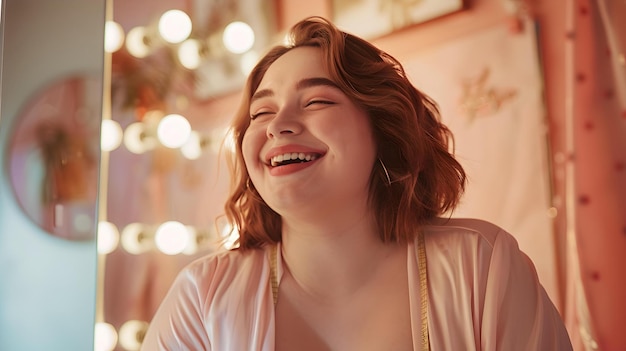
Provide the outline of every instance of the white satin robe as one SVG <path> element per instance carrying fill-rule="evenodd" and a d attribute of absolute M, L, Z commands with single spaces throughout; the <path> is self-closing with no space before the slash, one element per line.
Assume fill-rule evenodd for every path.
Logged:
<path fill-rule="evenodd" d="M 516 240 L 501 228 L 487 222 L 470 219 L 450 219 L 423 228 L 426 254 L 428 287 L 428 326 L 430 350 L 465 350 L 501 351 L 573 350 L 569 338 L 560 316 L 538 280 L 534 266 L 528 257 L 519 250 Z M 274 306 L 270 280 L 270 249 L 245 251 L 229 251 L 213 254 L 195 261 L 181 271 L 153 319 L 144 340 L 142 351 L 170 350 L 273 351 L 275 340 L 275 323 Z M 408 245 L 408 275 L 414 350 L 421 350 L 421 332 L 419 274 L 417 263 L 416 242 Z M 280 282 L 282 270 L 279 247 L 277 263 L 277 275 Z"/>

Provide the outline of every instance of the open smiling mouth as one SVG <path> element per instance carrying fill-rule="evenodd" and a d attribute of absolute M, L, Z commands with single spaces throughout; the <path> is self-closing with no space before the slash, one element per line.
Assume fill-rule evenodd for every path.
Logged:
<path fill-rule="evenodd" d="M 301 152 L 299 153 L 293 152 L 295 153 L 286 153 L 272 157 L 269 162 L 272 167 L 277 167 L 291 164 L 300 163 L 304 163 L 308 162 L 313 161 L 320 157 L 321 155 L 317 153 L 305 153 Z"/>

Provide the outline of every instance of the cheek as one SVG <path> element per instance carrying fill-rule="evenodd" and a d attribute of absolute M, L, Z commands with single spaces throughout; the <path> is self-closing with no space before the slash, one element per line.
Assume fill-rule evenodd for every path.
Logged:
<path fill-rule="evenodd" d="M 259 155 L 262 146 L 264 142 L 264 133 L 255 132 L 255 130 L 251 128 L 248 128 L 244 135 L 241 148 L 246 168 L 247 168 L 249 173 L 254 166 L 260 162 Z"/>
<path fill-rule="evenodd" d="M 372 128 L 370 127 L 369 120 L 364 117 L 357 116 L 338 124 L 336 121 L 328 121 L 328 123 L 318 125 L 318 131 L 321 135 L 325 135 L 335 143 L 335 147 L 346 148 L 344 151 L 349 152 L 358 152 L 362 158 L 368 158 L 375 157 L 377 148 Z"/>

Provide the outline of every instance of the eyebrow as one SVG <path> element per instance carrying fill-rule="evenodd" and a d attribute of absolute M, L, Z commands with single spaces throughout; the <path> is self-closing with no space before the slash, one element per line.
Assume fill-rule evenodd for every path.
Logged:
<path fill-rule="evenodd" d="M 321 77 L 314 77 L 312 78 L 306 78 L 301 80 L 297 82 L 296 86 L 296 90 L 318 86 L 328 86 L 334 88 L 339 89 L 338 85 L 330 79 Z M 266 97 L 273 96 L 274 92 L 269 89 L 263 89 L 254 93 L 251 98 L 250 103 L 254 102 L 256 100 Z"/>

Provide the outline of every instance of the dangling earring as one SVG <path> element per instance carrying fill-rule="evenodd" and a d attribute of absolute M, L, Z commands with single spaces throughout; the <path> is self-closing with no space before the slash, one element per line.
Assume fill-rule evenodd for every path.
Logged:
<path fill-rule="evenodd" d="M 378 160 L 385 174 L 387 181 L 387 186 L 390 186 L 392 182 L 391 181 L 388 171 L 386 167 L 380 158 L 378 158 Z"/>

